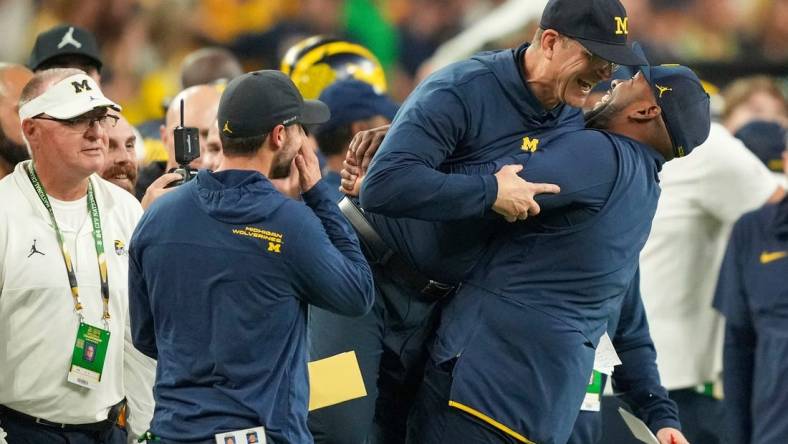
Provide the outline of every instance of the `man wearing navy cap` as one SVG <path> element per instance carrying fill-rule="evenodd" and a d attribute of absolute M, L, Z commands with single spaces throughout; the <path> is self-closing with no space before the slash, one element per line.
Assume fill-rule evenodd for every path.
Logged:
<path fill-rule="evenodd" d="M 494 211 L 513 221 L 539 212 L 532 199 L 535 192 L 556 192 L 556 187 L 530 186 L 516 176 L 517 167 L 506 168 L 494 175 L 468 176 L 467 165 L 496 160 L 504 156 L 535 149 L 549 137 L 559 132 L 582 126 L 580 109 L 595 84 L 610 77 L 617 64 L 637 65 L 646 62 L 627 46 L 628 22 L 625 10 L 618 0 L 598 0 L 579 2 L 567 0 L 551 0 L 544 9 L 539 28 L 532 41 L 516 49 L 481 54 L 438 71 L 419 85 L 405 102 L 373 162 L 363 184 L 360 197 L 362 206 L 367 210 L 395 217 L 411 217 L 430 220 L 455 220 L 480 217 Z M 395 198 L 400 194 L 409 195 L 408 199 Z"/>
<path fill-rule="evenodd" d="M 135 347 L 158 362 L 155 396 L 156 405 L 150 431 L 163 443 L 212 444 L 227 435 L 246 436 L 254 433 L 272 443 L 312 443 L 306 420 L 308 397 L 306 321 L 308 304 L 348 316 L 362 316 L 373 303 L 373 279 L 352 229 L 330 198 L 326 183 L 322 181 L 314 152 L 305 147 L 306 136 L 302 126 L 324 123 L 330 115 L 322 101 L 304 101 L 292 81 L 280 71 L 256 71 L 238 77 L 228 84 L 217 110 L 225 158 L 216 173 L 201 169 L 196 178 L 155 201 L 142 218 L 131 242 L 129 275 L 131 327 Z M 279 193 L 269 180 L 288 176 L 292 165 L 297 166 L 304 205 Z"/>
<path fill-rule="evenodd" d="M 597 343 L 628 289 L 636 285 L 638 254 L 648 235 L 659 194 L 658 171 L 666 160 L 685 155 L 707 138 L 710 124 L 708 98 L 694 73 L 685 67 L 647 67 L 629 81 L 614 81 L 612 89 L 587 117 L 589 127 L 610 130 L 611 134 L 590 129 L 568 133 L 556 139 L 553 148 L 515 156 L 514 160 L 522 165 L 524 178 L 557 182 L 563 190 L 559 195 L 536 198 L 543 210 L 539 218 L 499 229 L 482 259 L 444 309 L 419 399 L 410 416 L 408 442 L 518 442 L 563 443 L 568 439 L 590 375 Z M 660 443 L 686 442 L 676 430 L 664 429 L 659 431 Z"/>
<path fill-rule="evenodd" d="M 497 173 L 481 167 L 501 158 L 525 151 L 533 151 L 561 133 L 581 128 L 583 124 L 580 109 L 594 84 L 609 77 L 618 64 L 637 64 L 645 62 L 626 45 L 628 31 L 626 12 L 618 0 L 597 0 L 584 2 L 550 0 L 543 14 L 540 29 L 532 40 L 515 49 L 481 54 L 441 70 L 422 83 L 410 96 L 399 112 L 363 185 L 361 203 L 365 210 L 386 216 L 457 222 L 452 229 L 458 239 L 486 238 L 491 232 L 480 233 L 478 218 L 497 212 L 513 222 L 539 212 L 533 194 L 558 191 L 557 187 L 546 184 L 531 184 L 517 176 L 518 166 L 508 167 Z M 386 399 L 378 403 L 376 415 L 387 429 L 397 429 L 402 408 L 389 405 L 409 402 L 420 372 L 419 353 L 425 340 L 425 326 L 434 312 L 436 300 L 448 294 L 452 288 L 408 270 L 406 249 L 400 247 L 410 241 L 402 233 L 381 231 L 382 240 L 369 243 L 383 246 L 379 259 L 392 258 L 384 253 L 387 246 L 399 251 L 395 266 L 386 260 L 378 261 L 386 273 L 385 280 L 376 278 L 383 305 L 394 308 L 393 315 L 384 319 L 390 341 L 382 351 L 385 368 L 376 387 Z M 441 268 L 441 252 L 434 250 L 433 273 L 424 273 L 442 282 L 456 282 L 479 255 L 475 247 L 464 252 L 462 242 L 448 246 L 459 260 L 453 269 Z M 336 333 L 351 342 L 362 335 L 380 334 L 379 330 L 359 328 Z M 394 433 L 386 442 L 401 442 Z M 346 438 L 339 442 L 359 442 Z"/>
<path fill-rule="evenodd" d="M 788 138 L 788 131 L 781 123 L 761 120 L 755 120 L 741 127 L 734 135 L 736 138 L 740 139 L 749 150 L 754 153 L 775 176 L 778 181 L 783 184 L 783 188 L 788 189 L 788 179 L 783 172 L 784 163 L 783 156 Z"/>
<path fill-rule="evenodd" d="M 75 68 L 83 70 L 99 84 L 101 80 L 101 69 L 103 65 L 97 43 L 93 34 L 83 28 L 64 23 L 38 35 L 30 56 L 28 66 L 35 72 L 55 67 L 66 68 Z"/>
<path fill-rule="evenodd" d="M 726 318 L 723 360 L 723 380 L 726 433 L 727 442 L 761 444 L 779 444 L 788 440 L 788 424 L 785 413 L 788 408 L 788 301 L 785 294 L 788 289 L 788 197 L 784 197 L 780 202 L 768 205 L 744 215 L 734 227 L 720 272 L 713 305 Z M 783 171 L 788 176 L 788 152 L 783 138 L 782 148 Z"/>
<path fill-rule="evenodd" d="M 354 80 L 343 80 L 334 83 L 325 89 L 318 98 L 330 108 L 332 117 L 325 123 L 316 128 L 314 132 L 320 149 L 326 157 L 326 166 L 324 170 L 324 179 L 338 191 L 340 186 L 340 172 L 350 142 L 353 136 L 360 131 L 382 126 L 390 123 L 397 111 L 397 105 L 386 95 L 377 93 L 372 86 L 365 82 Z M 342 195 L 337 192 L 338 201 Z"/>

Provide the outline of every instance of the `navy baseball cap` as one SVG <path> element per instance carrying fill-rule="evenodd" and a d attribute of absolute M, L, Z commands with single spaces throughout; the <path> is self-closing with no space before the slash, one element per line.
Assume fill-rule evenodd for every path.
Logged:
<path fill-rule="evenodd" d="M 757 120 L 749 123 L 741 128 L 735 133 L 735 137 L 741 140 L 747 148 L 751 151 L 773 172 L 783 172 L 783 164 L 782 153 L 788 148 L 787 144 L 788 140 L 788 131 L 783 126 L 775 122 Z"/>
<path fill-rule="evenodd" d="M 673 146 L 674 157 L 684 157 L 708 138 L 711 120 L 710 111 L 710 98 L 696 74 L 689 68 L 677 64 L 653 66 L 646 64 L 637 67 L 642 73 L 651 87 L 657 103 L 661 109 L 661 114 Z M 645 60 L 645 56 L 641 47 L 636 41 L 633 45 L 633 50 Z"/>
<path fill-rule="evenodd" d="M 275 126 L 296 124 L 311 125 L 324 123 L 330 118 L 330 111 L 325 104 L 317 100 L 304 100 L 292 80 L 280 70 L 261 70 L 244 74 L 230 81 L 221 97 L 217 115 L 218 123 L 224 137 L 237 138 L 260 136 L 270 132 Z"/>
<path fill-rule="evenodd" d="M 552 29 L 579 42 L 592 53 L 608 61 L 621 65 L 640 65 L 648 63 L 642 56 L 634 52 L 627 46 L 628 26 L 628 19 L 625 9 L 619 0 L 550 0 L 543 11 L 540 23 L 541 29 Z"/>
<path fill-rule="evenodd" d="M 321 92 L 319 99 L 327 105 L 331 113 L 331 118 L 315 130 L 316 134 L 325 133 L 356 121 L 367 119 L 379 115 L 392 121 L 399 107 L 385 94 L 378 94 L 370 84 L 357 80 L 342 80 L 332 84 Z"/>
<path fill-rule="evenodd" d="M 66 55 L 75 55 L 85 57 L 100 71 L 103 64 L 95 37 L 92 33 L 80 27 L 64 24 L 51 29 L 38 35 L 30 55 L 28 67 L 35 72 L 53 58 Z"/>

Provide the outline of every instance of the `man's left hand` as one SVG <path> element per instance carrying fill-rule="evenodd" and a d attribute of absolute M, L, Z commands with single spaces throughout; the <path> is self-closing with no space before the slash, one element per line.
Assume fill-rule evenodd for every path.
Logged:
<path fill-rule="evenodd" d="M 659 430 L 656 436 L 661 444 L 690 444 L 681 432 L 674 428 L 666 427 Z"/>

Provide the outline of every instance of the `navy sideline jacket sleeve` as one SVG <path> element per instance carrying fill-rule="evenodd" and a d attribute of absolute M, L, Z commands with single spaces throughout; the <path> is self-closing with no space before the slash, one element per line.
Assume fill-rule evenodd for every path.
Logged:
<path fill-rule="evenodd" d="M 618 161 L 611 140 L 600 131 L 588 130 L 580 130 L 565 134 L 555 140 L 549 148 L 537 150 L 534 154 L 524 153 L 514 157 L 516 161 L 524 165 L 519 174 L 522 178 L 530 182 L 543 182 L 557 184 L 562 188 L 559 194 L 540 194 L 535 197 L 543 213 L 568 207 L 579 201 L 592 205 L 603 205 L 610 193 L 617 176 Z"/>
<path fill-rule="evenodd" d="M 619 322 L 612 342 L 623 364 L 616 367 L 611 377 L 614 390 L 650 428 L 655 433 L 666 427 L 680 429 L 677 405 L 669 397 L 667 391 L 661 384 L 656 361 L 656 351 L 649 330 L 648 323 L 640 293 L 639 270 L 623 299 Z"/>
<path fill-rule="evenodd" d="M 158 355 L 154 331 L 154 322 L 146 284 L 141 270 L 140 257 L 138 250 L 134 248 L 134 238 L 131 239 L 129 251 L 129 270 L 128 274 L 129 296 L 129 310 L 132 341 L 135 348 L 145 355 L 153 359 L 157 359 Z"/>
<path fill-rule="evenodd" d="M 730 442 L 748 443 L 752 434 L 751 402 L 752 398 L 756 343 L 756 335 L 748 304 L 748 297 L 742 284 L 742 275 L 743 266 L 739 261 L 740 255 L 738 251 L 741 244 L 745 226 L 740 219 L 734 227 L 721 268 L 713 304 L 715 308 L 726 317 L 723 355 L 723 386 L 725 390 L 724 402 L 726 413 L 726 422 L 729 426 Z"/>
<path fill-rule="evenodd" d="M 393 217 L 409 217 L 418 219 L 439 221 L 480 218 L 491 208 L 497 197 L 497 182 L 493 174 L 483 176 L 445 173 L 437 169 L 461 142 L 469 125 L 470 110 L 453 88 L 429 85 L 416 90 L 399 111 L 378 152 L 373 159 L 361 188 L 360 203 L 365 210 Z"/>
<path fill-rule="evenodd" d="M 312 210 L 319 220 L 308 218 L 295 242 L 293 262 L 303 265 L 294 267 L 297 278 L 297 286 L 307 303 L 347 316 L 362 316 L 370 310 L 374 299 L 374 285 L 371 270 L 362 253 L 355 232 L 332 199 L 330 191 L 325 181 L 321 180 L 303 196 L 304 201 Z M 318 235 L 322 230 L 328 237 Z M 360 301 L 356 295 L 364 295 Z M 326 252 L 325 254 L 315 254 L 319 251 Z"/>

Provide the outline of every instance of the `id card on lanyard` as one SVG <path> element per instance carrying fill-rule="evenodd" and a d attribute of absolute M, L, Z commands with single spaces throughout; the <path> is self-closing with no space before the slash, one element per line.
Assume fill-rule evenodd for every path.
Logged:
<path fill-rule="evenodd" d="M 72 383 L 89 388 L 95 388 L 100 382 L 109 342 L 110 335 L 108 322 L 110 318 L 109 307 L 109 296 L 107 266 L 104 250 L 100 218 L 92 184 L 88 179 L 87 200 L 87 208 L 91 218 L 92 228 L 101 284 L 101 293 L 103 305 L 103 328 L 85 323 L 82 311 L 83 307 L 80 301 L 78 284 L 70 253 L 66 246 L 63 235 L 58 226 L 52 206 L 32 163 L 26 169 L 29 178 L 40 200 L 49 213 L 52 225 L 56 234 L 68 276 L 75 312 L 78 316 L 79 322 L 67 380 Z"/>
<path fill-rule="evenodd" d="M 597 412 L 600 411 L 600 404 L 602 388 L 602 373 L 593 369 L 586 391 L 585 397 L 581 406 L 581 411 L 593 411 Z"/>

